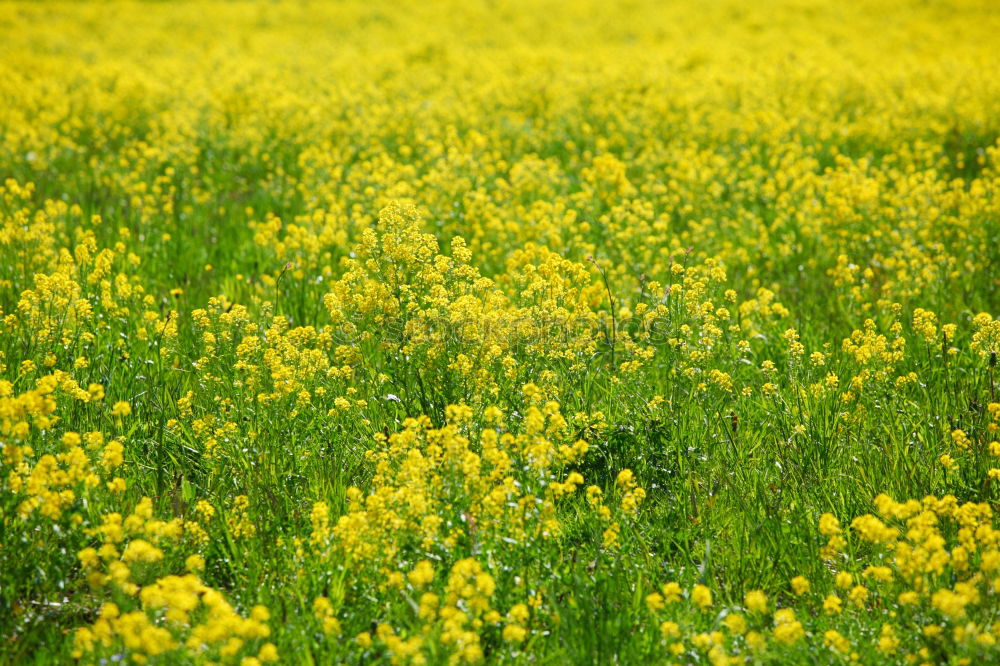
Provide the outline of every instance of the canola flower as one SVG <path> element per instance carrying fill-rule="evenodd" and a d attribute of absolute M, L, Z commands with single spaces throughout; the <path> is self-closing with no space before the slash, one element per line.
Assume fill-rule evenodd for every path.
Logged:
<path fill-rule="evenodd" d="M 1000 111 L 996 7 L 980 0 L 764 3 L 433 2 L 253 3 L 4 3 L 0 18 L 0 560 L 0 662 L 77 663 L 621 663 L 990 663 L 1000 656 L 1000 540 L 995 512 L 1000 478 Z"/>

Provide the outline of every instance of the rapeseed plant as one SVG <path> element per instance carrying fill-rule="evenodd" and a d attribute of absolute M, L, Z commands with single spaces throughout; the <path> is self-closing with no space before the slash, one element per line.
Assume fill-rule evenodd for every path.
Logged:
<path fill-rule="evenodd" d="M 1000 656 L 1000 533 L 995 514 L 1000 474 L 1000 401 L 995 380 L 1000 341 L 1000 80 L 994 66 L 1000 15 L 988 2 L 744 3 L 430 2 L 408 7 L 376 0 L 364 3 L 4 3 L 0 82 L 0 663 L 456 663 L 990 663 Z"/>

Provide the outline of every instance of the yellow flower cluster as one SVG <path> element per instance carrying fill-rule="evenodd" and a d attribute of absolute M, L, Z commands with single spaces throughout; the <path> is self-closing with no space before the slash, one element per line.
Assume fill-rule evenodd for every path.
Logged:
<path fill-rule="evenodd" d="M 1000 15 L 988 0 L 685 2 L 581 0 L 262 2 L 122 2 L 113 3 L 6 2 L 0 19 L 0 644 L 9 661 L 263 664 L 279 658 L 312 663 L 668 663 L 970 662 L 998 660 L 1000 580 L 1000 388 L 998 384 L 1000 264 Z"/>
<path fill-rule="evenodd" d="M 100 548 L 86 547 L 78 553 L 79 562 L 88 573 L 87 580 L 96 591 L 109 585 L 105 593 L 117 600 L 104 603 L 97 621 L 76 631 L 74 642 L 74 657 L 92 659 L 101 654 L 113 654 L 124 647 L 134 662 L 143 663 L 154 657 L 218 659 L 232 664 L 240 655 L 244 665 L 277 660 L 275 645 L 261 641 L 270 635 L 268 609 L 255 605 L 248 617 L 241 616 L 218 590 L 204 584 L 194 572 L 205 569 L 204 557 L 196 553 L 186 557 L 185 564 L 192 574 L 155 576 L 165 563 L 166 552 L 176 549 L 190 529 L 180 518 L 164 521 L 154 518 L 152 501 L 145 497 L 126 518 L 115 512 L 104 516 L 101 525 L 90 531 L 104 542 Z"/>
<path fill-rule="evenodd" d="M 95 651 L 110 653 L 117 645 L 125 648 L 134 662 L 143 663 L 153 657 L 221 659 L 223 663 L 233 663 L 249 643 L 259 643 L 271 633 L 266 623 L 270 615 L 263 606 L 255 607 L 248 618 L 240 617 L 218 591 L 206 586 L 193 573 L 183 576 L 166 576 L 143 588 L 139 594 L 142 609 L 123 613 L 115 603 L 107 602 L 102 606 L 99 617 L 92 626 L 79 628 L 74 637 L 75 657 L 92 659 Z M 253 656 L 245 656 L 238 662 L 244 665 L 277 661 L 278 653 L 275 644 L 264 642 Z M 201 622 L 192 621 L 193 616 L 204 618 Z M 166 622 L 166 627 L 157 620 L 162 617 Z"/>
<path fill-rule="evenodd" d="M 1000 537 L 991 508 L 987 504 L 959 503 L 953 495 L 897 502 L 882 494 L 874 499 L 880 518 L 870 514 L 854 518 L 848 535 L 830 513 L 821 516 L 819 531 L 838 540 L 824 547 L 824 557 L 841 569 L 830 578 L 834 591 L 824 596 L 813 592 L 813 583 L 803 575 L 795 576 L 788 582 L 795 606 L 771 610 L 771 602 L 762 590 L 747 591 L 742 604 L 714 613 L 712 592 L 704 585 L 694 585 L 687 594 L 675 581 L 646 596 L 646 606 L 658 625 L 663 647 L 675 657 L 688 653 L 688 644 L 713 664 L 742 663 L 748 655 L 783 654 L 795 660 L 807 653 L 791 651 L 797 644 L 800 650 L 813 641 L 838 654 L 856 661 L 860 652 L 879 656 L 879 660 L 900 658 L 903 663 L 934 664 L 942 654 L 955 658 L 996 658 L 1000 628 L 992 614 L 1000 587 Z M 858 630 L 872 613 L 892 620 L 882 623 L 876 637 Z M 685 604 L 702 612 L 693 615 L 685 610 Z"/>

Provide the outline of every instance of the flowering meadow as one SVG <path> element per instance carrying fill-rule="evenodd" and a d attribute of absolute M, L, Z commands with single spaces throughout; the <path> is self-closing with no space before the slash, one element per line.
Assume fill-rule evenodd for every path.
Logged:
<path fill-rule="evenodd" d="M 1000 660 L 1000 9 L 993 0 L 722 0 L 233 1 L 229 2 L 0 2 L 0 664 L 584 664 L 995 663 Z"/>

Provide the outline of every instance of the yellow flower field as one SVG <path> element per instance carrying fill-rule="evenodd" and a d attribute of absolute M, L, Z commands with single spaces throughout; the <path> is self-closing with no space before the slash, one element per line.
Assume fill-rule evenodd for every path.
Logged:
<path fill-rule="evenodd" d="M 1000 71 L 1000 6 L 986 0 L 536 1 L 234 1 L 228 2 L 0 2 L 0 664 L 163 664 L 814 663 L 980 664 L 1000 660 Z"/>

